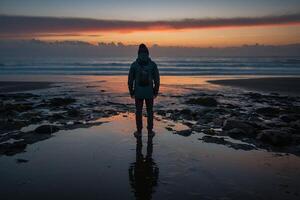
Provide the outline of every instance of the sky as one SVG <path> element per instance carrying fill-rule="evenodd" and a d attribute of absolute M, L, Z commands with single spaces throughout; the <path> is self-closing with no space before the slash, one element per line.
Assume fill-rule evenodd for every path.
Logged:
<path fill-rule="evenodd" d="M 50 41 L 57 40 L 77 40 L 89 42 L 95 44 L 99 42 L 121 42 L 125 44 L 137 44 L 143 42 L 149 45 L 157 44 L 165 46 L 185 46 L 206 47 L 210 46 L 221 47 L 260 43 L 260 44 L 277 45 L 296 43 L 300 43 L 300 0 L 224 0 L 220 1 L 208 0 L 151 0 L 146 1 L 140 0 L 126 0 L 122 1 L 106 0 L 53 0 L 49 1 L 39 0 L 0 0 L 0 40 L 19 39 L 37 39 Z"/>

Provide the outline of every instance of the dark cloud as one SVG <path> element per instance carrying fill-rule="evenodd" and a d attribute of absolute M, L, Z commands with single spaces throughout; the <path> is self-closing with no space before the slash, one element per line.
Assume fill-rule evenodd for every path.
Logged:
<path fill-rule="evenodd" d="M 149 21 L 109 20 L 96 19 L 78 18 L 39 17 L 29 16 L 16 16 L 0 15 L 0 35 L 2 36 L 12 34 L 18 35 L 39 34 L 47 34 L 52 33 L 59 34 L 91 32 L 95 31 L 100 32 L 108 31 L 125 32 L 130 32 L 146 30 L 165 30 L 188 29 L 216 28 L 229 27 L 257 26 L 272 25 L 300 24 L 300 14 L 291 14 L 289 15 L 268 16 L 260 17 L 248 17 L 226 18 L 214 18 L 192 19 L 173 20 Z"/>

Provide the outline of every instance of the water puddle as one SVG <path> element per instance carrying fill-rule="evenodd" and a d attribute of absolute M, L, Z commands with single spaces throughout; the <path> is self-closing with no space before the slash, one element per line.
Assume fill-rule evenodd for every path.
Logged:
<path fill-rule="evenodd" d="M 101 120 L 108 122 L 98 126 L 60 131 L 49 139 L 30 145 L 25 152 L 10 157 L 0 156 L 0 193 L 1 199 L 123 199 L 243 199 L 299 199 L 300 171 L 300 158 L 292 155 L 278 155 L 260 150 L 243 151 L 233 149 L 223 145 L 208 143 L 198 140 L 202 136 L 197 133 L 184 137 L 167 130 L 166 125 L 171 124 L 177 128 L 183 127 L 181 125 L 162 120 L 155 120 L 155 127 L 156 135 L 151 141 L 144 132 L 141 140 L 134 138 L 133 133 L 135 127 L 133 114 L 122 114 Z"/>

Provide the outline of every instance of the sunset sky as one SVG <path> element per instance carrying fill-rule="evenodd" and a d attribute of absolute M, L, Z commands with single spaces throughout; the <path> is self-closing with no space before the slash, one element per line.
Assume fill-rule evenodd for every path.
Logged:
<path fill-rule="evenodd" d="M 177 0 L 154 0 L 150 1 L 134 0 L 129 1 L 97 0 L 54 0 L 50 1 L 36 0 L 21 1 L 17 0 L 0 0 L 0 40 L 17 39 L 66 40 L 78 40 L 90 42 L 95 44 L 99 42 L 121 42 L 125 44 L 137 44 L 143 42 L 150 45 L 157 44 L 167 46 L 195 46 L 199 47 L 216 46 L 234 46 L 246 44 L 273 44 L 277 45 L 295 43 L 300 43 L 300 0 L 294 0 L 250 0 L 225 0 L 221 1 L 205 0 L 187 0 L 183 1 Z"/>

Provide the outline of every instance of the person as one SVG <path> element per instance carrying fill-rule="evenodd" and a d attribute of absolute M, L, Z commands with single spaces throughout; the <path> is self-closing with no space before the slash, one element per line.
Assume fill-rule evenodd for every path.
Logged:
<path fill-rule="evenodd" d="M 128 87 L 131 98 L 135 98 L 136 116 L 136 126 L 137 130 L 134 134 L 137 136 L 141 136 L 143 127 L 142 120 L 142 116 L 143 102 L 145 101 L 147 113 L 147 122 L 148 136 L 154 136 L 153 125 L 153 106 L 154 100 L 157 96 L 159 91 L 160 82 L 160 78 L 158 68 L 155 62 L 152 61 L 149 56 L 149 51 L 145 44 L 140 44 L 138 50 L 138 56 L 136 60 L 131 64 L 128 77 Z"/>

